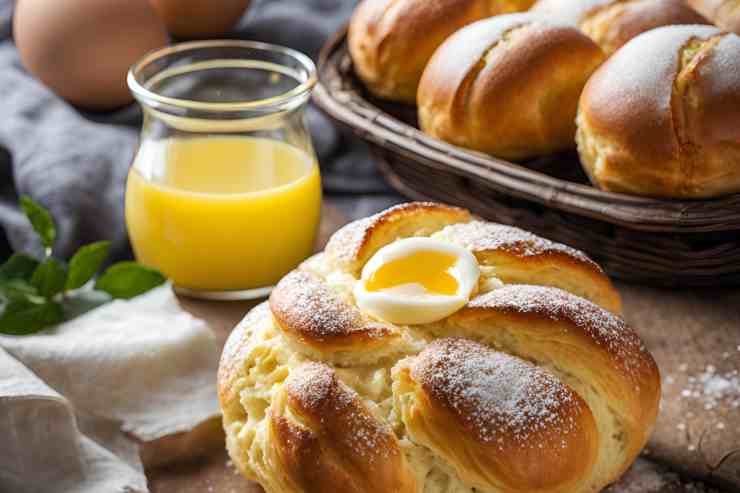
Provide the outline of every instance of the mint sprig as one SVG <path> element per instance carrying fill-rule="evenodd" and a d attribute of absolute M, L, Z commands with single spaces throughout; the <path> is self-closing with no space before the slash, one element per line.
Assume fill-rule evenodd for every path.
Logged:
<path fill-rule="evenodd" d="M 160 285 L 166 281 L 165 277 L 157 270 L 143 266 L 135 262 L 120 262 L 111 266 L 100 276 L 95 284 L 95 289 L 106 292 L 114 298 L 129 299 L 144 293 L 155 287 Z"/>
<path fill-rule="evenodd" d="M 110 241 L 101 241 L 81 247 L 72 257 L 69 264 L 68 276 L 65 285 L 65 289 L 76 289 L 81 287 L 89 281 L 98 271 L 108 256 L 110 247 Z"/>
<path fill-rule="evenodd" d="M 56 227 L 50 212 L 42 206 L 27 196 L 20 197 L 20 206 L 29 220 L 33 228 L 40 238 L 43 245 L 46 249 L 48 255 L 54 243 L 56 236 Z"/>
<path fill-rule="evenodd" d="M 16 279 L 26 279 L 30 280 L 31 276 L 38 266 L 39 262 L 31 256 L 21 253 L 15 253 L 3 264 L 0 267 L 0 281 Z"/>
<path fill-rule="evenodd" d="M 31 279 L 31 284 L 35 287 L 39 294 L 46 298 L 51 298 L 63 291 L 67 277 L 67 269 L 60 261 L 52 257 L 49 257 L 41 263 L 33 273 Z"/>
<path fill-rule="evenodd" d="M 90 291 L 79 289 L 93 279 L 109 255 L 110 241 L 100 241 L 83 246 L 74 254 L 67 265 L 60 260 L 51 256 L 56 234 L 56 226 L 49 211 L 29 197 L 22 196 L 19 203 L 45 248 L 45 258 L 41 261 L 23 253 L 16 253 L 0 266 L 0 333 L 11 335 L 25 335 L 34 333 L 78 315 L 86 309 L 91 309 L 110 298 L 129 299 L 144 293 L 166 281 L 165 277 L 156 270 L 133 262 L 120 262 L 112 265 L 97 279 L 93 288 L 100 296 L 90 296 Z"/>

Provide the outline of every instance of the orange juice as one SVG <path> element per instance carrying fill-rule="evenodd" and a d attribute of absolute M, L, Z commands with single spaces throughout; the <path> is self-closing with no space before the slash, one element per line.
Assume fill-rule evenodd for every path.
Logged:
<path fill-rule="evenodd" d="M 197 290 L 242 290 L 270 286 L 312 253 L 320 215 L 321 189 L 318 166 L 314 158 L 298 148 L 280 141 L 248 137 L 196 137 L 143 142 L 128 176 L 126 199 L 126 220 L 135 255 L 139 261 L 160 269 L 176 286 Z"/>

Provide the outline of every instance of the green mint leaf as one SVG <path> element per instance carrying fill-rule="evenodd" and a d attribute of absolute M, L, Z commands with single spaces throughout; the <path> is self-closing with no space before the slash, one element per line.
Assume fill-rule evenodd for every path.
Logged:
<path fill-rule="evenodd" d="M 25 335 L 34 333 L 50 326 L 62 322 L 64 317 L 63 308 L 59 303 L 42 299 L 40 303 L 35 302 L 32 298 L 7 300 L 0 309 L 0 333 L 10 335 Z"/>
<path fill-rule="evenodd" d="M 43 263 L 41 263 L 34 273 L 31 280 L 31 284 L 37 289 L 39 294 L 47 298 L 51 298 L 63 290 L 67 279 L 67 271 L 64 265 L 58 260 L 52 257 L 48 257 Z"/>
<path fill-rule="evenodd" d="M 0 280 L 18 279 L 29 280 L 40 263 L 31 256 L 21 253 L 15 253 L 5 263 L 0 266 Z"/>
<path fill-rule="evenodd" d="M 0 281 L 0 300 L 11 301 L 21 299 L 27 299 L 36 303 L 42 303 L 45 301 L 45 297 L 39 295 L 38 290 L 28 281 L 20 279 L 13 279 Z"/>
<path fill-rule="evenodd" d="M 159 271 L 142 265 L 135 262 L 126 261 L 117 263 L 108 268 L 98 279 L 95 285 L 95 289 L 106 292 L 114 298 L 129 299 L 144 293 L 155 287 L 164 283 L 166 279 Z"/>
<path fill-rule="evenodd" d="M 28 196 L 21 196 L 20 201 L 21 207 L 31 223 L 33 228 L 39 236 L 43 245 L 47 249 L 52 248 L 56 235 L 56 228 L 52 217 L 48 210 L 36 202 Z"/>
<path fill-rule="evenodd" d="M 76 289 L 82 286 L 92 278 L 97 272 L 109 254 L 110 245 L 110 241 L 101 241 L 81 247 L 70 260 L 67 279 L 65 289 Z"/>

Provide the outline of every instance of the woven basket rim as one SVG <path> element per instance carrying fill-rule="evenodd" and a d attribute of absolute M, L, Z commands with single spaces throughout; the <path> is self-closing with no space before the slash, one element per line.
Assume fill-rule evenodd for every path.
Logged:
<path fill-rule="evenodd" d="M 594 187 L 553 177 L 518 164 L 452 145 L 429 136 L 412 126 L 383 111 L 357 91 L 336 91 L 332 85 L 337 79 L 344 84 L 360 84 L 345 75 L 337 66 L 346 55 L 346 27 L 335 34 L 322 49 L 319 59 L 319 81 L 314 93 L 314 102 L 332 119 L 348 127 L 362 138 L 390 151 L 411 156 L 421 164 L 450 171 L 484 183 L 510 195 L 565 212 L 601 220 L 605 222 L 636 230 L 675 233 L 721 231 L 740 229 L 740 193 L 714 199 L 694 200 L 678 200 L 642 197 L 603 191 Z"/>

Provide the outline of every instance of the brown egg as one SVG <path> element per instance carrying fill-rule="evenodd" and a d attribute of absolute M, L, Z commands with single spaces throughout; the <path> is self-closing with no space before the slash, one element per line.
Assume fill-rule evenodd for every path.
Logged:
<path fill-rule="evenodd" d="M 19 0 L 16 8 L 13 27 L 15 40 L 22 62 L 26 69 L 56 93 L 73 104 L 87 109 L 98 110 L 112 109 L 124 105 L 132 100 L 125 81 L 128 68 L 148 51 L 169 44 L 165 25 L 147 0 Z"/>
<path fill-rule="evenodd" d="M 230 31 L 240 19 L 251 0 L 150 0 L 164 20 L 171 34 L 179 38 L 201 38 L 218 37 Z"/>

